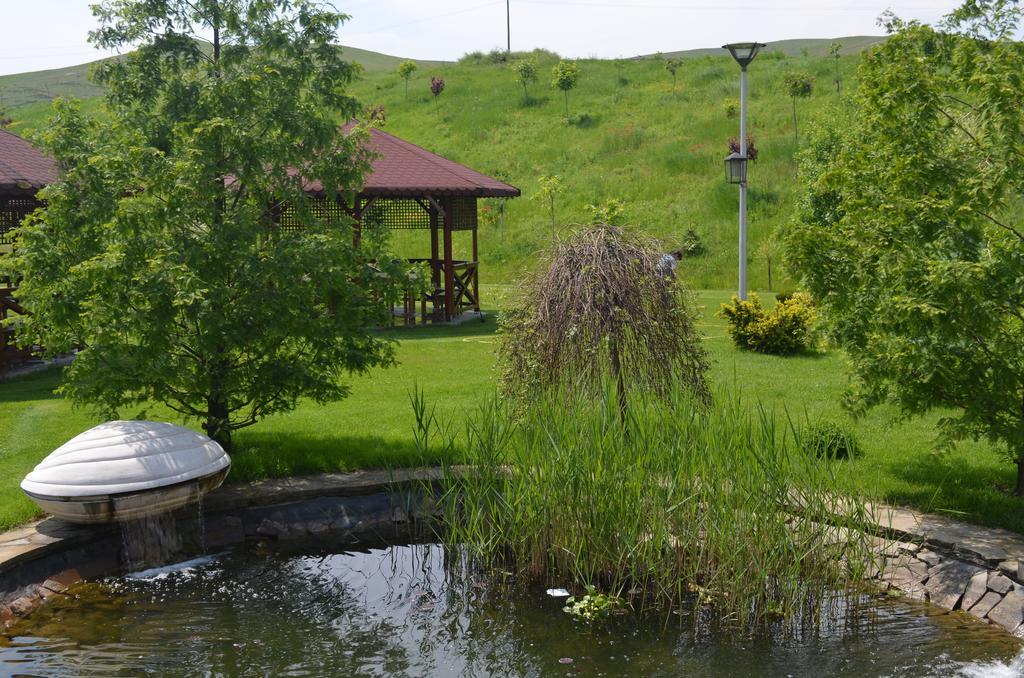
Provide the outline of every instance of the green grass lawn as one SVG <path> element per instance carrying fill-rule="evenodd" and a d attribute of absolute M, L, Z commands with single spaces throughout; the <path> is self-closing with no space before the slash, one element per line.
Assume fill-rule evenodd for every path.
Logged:
<path fill-rule="evenodd" d="M 408 397 L 419 386 L 440 415 L 458 427 L 494 389 L 495 316 L 491 312 L 484 323 L 472 322 L 457 328 L 429 328 L 388 332 L 398 340 L 399 366 L 352 379 L 352 396 L 344 402 L 322 406 L 307 402 L 292 414 L 276 416 L 238 434 L 231 481 L 281 475 L 422 463 L 413 443 L 414 418 Z M 856 474 L 871 495 L 924 510 L 948 513 L 974 522 L 1024 531 L 1024 500 L 1008 496 L 1015 470 L 1002 454 L 985 444 L 967 443 L 942 456 L 932 453 L 936 416 L 899 423 L 893 421 L 894 411 L 879 408 L 861 421 L 851 422 L 865 454 L 840 470 Z M 758 402 L 786 417 L 849 421 L 839 402 L 846 380 L 841 351 L 779 359 L 735 350 L 721 321 L 713 315 L 730 293 L 704 290 L 697 299 L 705 314 L 701 323 L 713 361 L 712 379 L 719 388 L 739 387 L 750 407 Z M 19 492 L 18 482 L 45 454 L 99 420 L 51 393 L 59 384 L 59 372 L 54 370 L 0 384 L 0 527 L 9 527 L 37 515 L 33 504 Z M 499 309 L 514 288 L 490 285 L 482 288 L 487 306 Z"/>

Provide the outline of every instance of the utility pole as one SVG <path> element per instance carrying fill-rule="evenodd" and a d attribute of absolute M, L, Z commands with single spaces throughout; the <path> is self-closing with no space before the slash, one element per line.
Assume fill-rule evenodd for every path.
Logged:
<path fill-rule="evenodd" d="M 506 0 L 506 13 L 507 35 L 507 53 L 510 57 L 511 53 L 510 23 L 510 0 Z"/>

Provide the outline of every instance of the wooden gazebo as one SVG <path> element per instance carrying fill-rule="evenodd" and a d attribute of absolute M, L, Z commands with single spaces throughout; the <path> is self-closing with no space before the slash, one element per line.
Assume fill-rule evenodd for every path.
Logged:
<path fill-rule="evenodd" d="M 392 229 L 421 229 L 430 233 L 429 256 L 410 260 L 428 266 L 431 273 L 430 289 L 421 299 L 406 299 L 403 317 L 408 325 L 416 320 L 442 322 L 454 320 L 467 310 L 480 311 L 477 199 L 489 197 L 509 198 L 520 196 L 520 190 L 373 127 L 367 144 L 374 155 L 371 170 L 352 204 L 323 202 L 324 213 L 345 214 L 356 218 L 356 246 L 362 226 L 370 223 Z M 14 247 L 14 230 L 24 218 L 41 204 L 36 197 L 36 192 L 57 178 L 57 169 L 52 161 L 17 135 L 0 130 L 0 257 Z M 26 313 L 15 301 L 15 281 L 0 279 L 0 318 Z M 472 233 L 471 256 L 467 259 L 454 259 L 453 234 L 460 231 Z M 13 331 L 0 329 L 0 364 L 15 357 Z M 288 209 L 272 210 L 272 217 L 282 229 L 299 227 Z M 324 186 L 312 181 L 305 189 L 312 196 L 325 198 Z"/>
<path fill-rule="evenodd" d="M 368 146 L 375 156 L 364 185 L 352 204 L 338 204 L 324 207 L 329 211 L 336 209 L 356 218 L 356 243 L 362 226 L 369 223 L 391 229 L 428 231 L 430 236 L 430 257 L 413 258 L 409 262 L 427 264 L 431 273 L 430 290 L 420 299 L 407 299 L 403 313 L 406 324 L 414 324 L 417 317 L 423 322 L 452 321 L 468 310 L 480 311 L 477 200 L 481 198 L 508 198 L 520 196 L 519 189 L 426 150 L 416 145 L 376 128 L 370 128 Z M 471 253 L 468 259 L 454 259 L 453 233 L 465 230 L 471 234 Z M 322 197 L 325 193 L 322 185 L 313 181 L 305 188 L 311 195 Z M 276 217 L 282 228 L 289 228 L 287 212 Z M 355 123 L 349 123 L 344 130 L 349 131 Z"/>
<path fill-rule="evenodd" d="M 40 204 L 35 195 L 39 190 L 56 179 L 57 173 L 55 164 L 21 137 L 0 129 L 0 258 L 11 251 L 14 244 L 14 230 L 28 214 L 34 211 Z M 14 299 L 15 281 L 0 276 L 0 321 L 15 314 L 24 315 L 25 311 Z M 27 357 L 27 352 L 16 350 L 12 328 L 0 325 L 0 366 L 13 360 Z"/>

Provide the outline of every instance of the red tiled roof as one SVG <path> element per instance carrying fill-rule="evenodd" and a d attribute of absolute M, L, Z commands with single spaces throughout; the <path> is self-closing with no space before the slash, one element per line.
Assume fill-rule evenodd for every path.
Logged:
<path fill-rule="evenodd" d="M 371 128 L 368 146 L 375 154 L 371 171 L 365 178 L 365 184 L 360 194 L 367 197 L 414 197 L 435 196 L 516 197 L 520 195 L 519 189 L 426 150 L 416 145 L 376 128 Z M 323 192 L 322 184 L 313 181 L 306 190 L 315 194 Z M 352 129 L 355 123 L 348 123 L 343 128 L 346 132 Z"/>
<path fill-rule="evenodd" d="M 57 168 L 53 161 L 44 155 L 23 138 L 4 130 L 0 130 L 0 194 L 31 195 L 57 178 Z"/>
<path fill-rule="evenodd" d="M 371 128 L 368 146 L 374 153 L 371 172 L 366 176 L 361 195 L 384 197 L 463 196 L 480 197 L 516 197 L 520 195 L 519 189 L 428 151 L 416 145 L 375 128 Z M 53 162 L 23 139 L 9 132 L 0 130 L 0 193 L 9 194 L 30 195 L 57 178 L 57 169 Z M 311 182 L 306 190 L 314 194 L 324 193 L 320 182 Z M 350 123 L 343 128 L 348 132 L 354 125 Z"/>

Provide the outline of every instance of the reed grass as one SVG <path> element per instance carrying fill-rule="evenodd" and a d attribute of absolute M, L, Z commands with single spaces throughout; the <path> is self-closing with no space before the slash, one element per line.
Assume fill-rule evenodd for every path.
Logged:
<path fill-rule="evenodd" d="M 836 591 L 850 590 L 864 578 L 871 556 L 870 539 L 859 529 L 864 523 L 864 506 L 843 463 L 825 463 L 801 451 L 798 426 L 761 408 L 747 408 L 733 393 L 719 393 L 711 406 L 699 404 L 682 388 L 667 402 L 632 394 L 628 423 L 623 428 L 613 388 L 596 402 L 559 392 L 540 399 L 524 417 L 514 420 L 493 400 L 468 423 L 467 472 L 450 465 L 440 506 L 444 519 L 443 539 L 467 547 L 477 562 L 491 572 L 510 572 L 523 580 L 584 590 L 588 584 L 646 605 L 710 605 L 725 618 L 746 624 L 804 613 Z M 446 437 L 419 397 L 413 400 L 420 426 L 417 443 L 427 452 Z"/>

